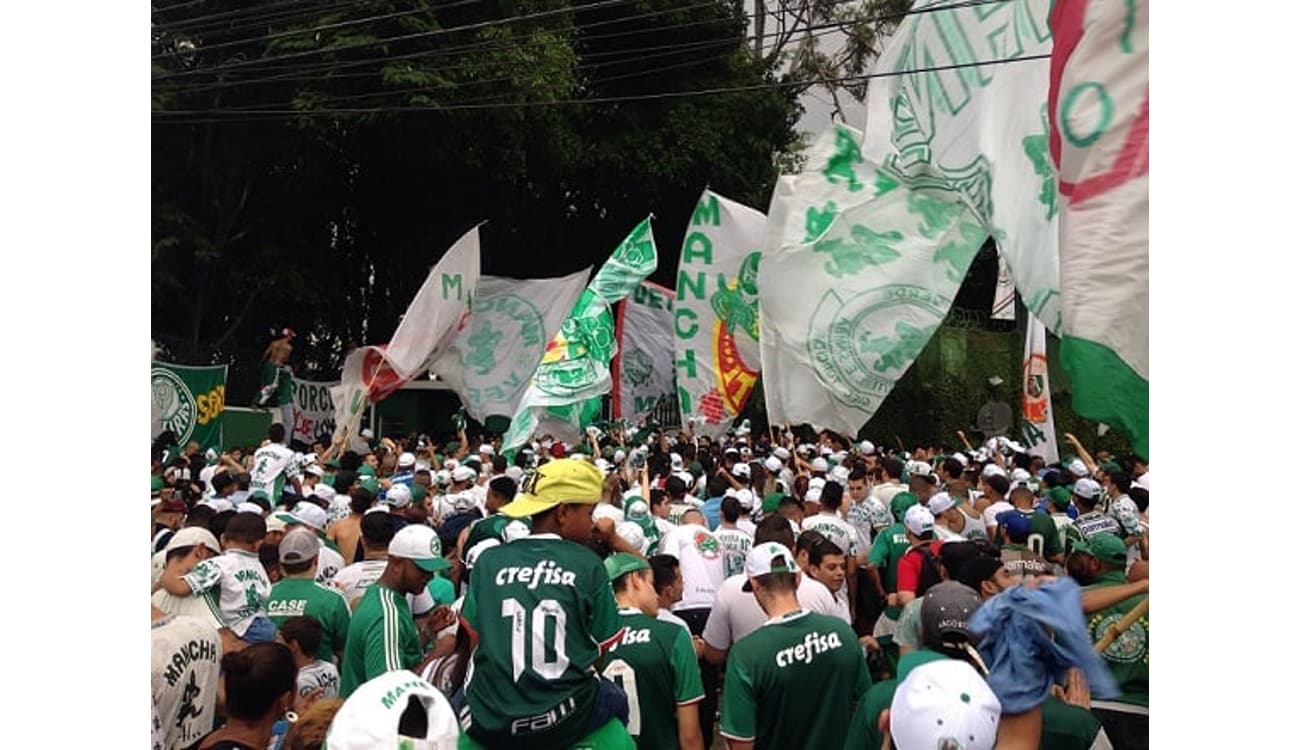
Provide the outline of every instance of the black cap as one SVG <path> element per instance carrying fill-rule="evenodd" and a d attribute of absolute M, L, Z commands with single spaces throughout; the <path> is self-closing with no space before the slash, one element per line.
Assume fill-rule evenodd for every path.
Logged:
<path fill-rule="evenodd" d="M 982 601 L 975 590 L 959 582 L 949 580 L 932 586 L 924 595 L 920 615 L 923 643 L 930 648 L 937 648 L 946 643 L 974 643 L 975 639 L 969 629 L 969 620 Z"/>

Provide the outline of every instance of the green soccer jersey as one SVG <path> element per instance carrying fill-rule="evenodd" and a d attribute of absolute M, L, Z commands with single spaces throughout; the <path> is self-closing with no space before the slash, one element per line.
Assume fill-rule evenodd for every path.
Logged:
<path fill-rule="evenodd" d="M 345 699 L 362 684 L 386 672 L 403 669 L 415 670 L 421 660 L 421 651 L 418 633 L 405 596 L 378 583 L 367 588 L 353 613 L 347 633 L 340 670 L 341 676 L 340 697 Z"/>
<path fill-rule="evenodd" d="M 1102 656 L 1119 686 L 1121 695 L 1116 702 L 1145 706 L 1149 705 L 1149 658 L 1148 649 L 1149 627 L 1149 614 L 1144 614 L 1130 627 L 1121 634 L 1102 652 Z M 1111 624 L 1117 623 L 1144 599 L 1146 595 L 1138 595 L 1129 598 L 1112 607 L 1088 615 L 1088 629 L 1094 643 L 1100 641 Z M 1100 574 L 1095 583 L 1087 589 L 1127 584 L 1124 571 L 1116 570 Z"/>
<path fill-rule="evenodd" d="M 1026 542 L 1027 547 L 1045 558 L 1049 558 L 1062 552 L 1059 532 L 1050 515 L 1039 513 L 1033 510 L 1026 511 L 1018 509 L 1018 512 L 1030 519 L 1030 534 Z"/>
<path fill-rule="evenodd" d="M 492 746 L 524 741 L 531 750 L 567 747 L 582 738 L 597 701 L 596 660 L 623 632 L 604 564 L 590 549 L 552 534 L 536 534 L 484 551 L 473 568 L 461 616 L 479 637 L 465 694 L 473 719 L 468 731 L 481 742 Z"/>
<path fill-rule="evenodd" d="M 322 661 L 333 661 L 335 654 L 342 655 L 351 618 L 349 606 L 340 590 L 319 584 L 309 578 L 286 578 L 273 585 L 267 603 L 267 613 L 278 629 L 291 617 L 300 616 L 312 617 L 321 625 L 322 637 L 315 656 Z"/>
<path fill-rule="evenodd" d="M 864 655 L 853 630 L 840 619 L 801 610 L 771 620 L 735 644 L 728 657 L 720 731 L 725 738 L 754 742 L 755 750 L 794 748 L 837 748 L 843 746 L 855 705 L 871 686 Z"/>
<path fill-rule="evenodd" d="M 605 660 L 602 676 L 621 686 L 627 695 L 629 706 L 628 732 L 633 736 L 639 750 L 672 750 L 678 747 L 676 707 L 703 700 L 703 688 L 697 660 L 688 631 L 677 625 L 647 616 L 638 609 L 624 608 L 619 610 L 620 620 L 625 629 L 622 638 L 615 642 Z"/>
<path fill-rule="evenodd" d="M 868 561 L 879 573 L 886 594 L 897 592 L 897 574 L 899 561 L 911 547 L 903 524 L 899 522 L 892 525 L 877 534 L 872 546 Z M 900 607 L 886 607 L 884 614 L 892 620 L 896 620 L 901 612 Z"/>

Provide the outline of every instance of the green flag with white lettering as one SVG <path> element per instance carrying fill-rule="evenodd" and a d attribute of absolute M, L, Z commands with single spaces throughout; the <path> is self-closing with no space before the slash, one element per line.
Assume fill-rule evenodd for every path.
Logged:
<path fill-rule="evenodd" d="M 547 346 L 541 362 L 537 366 L 524 397 L 503 440 L 503 450 L 512 450 L 524 445 L 535 432 L 541 430 L 565 441 L 581 440 L 584 428 L 599 416 L 601 396 L 611 391 L 610 363 L 617 350 L 612 306 L 632 293 L 657 267 L 657 254 L 649 217 L 640 223 L 616 249 L 581 295 Z"/>
<path fill-rule="evenodd" d="M 191 440 L 198 442 L 201 450 L 210 448 L 221 449 L 223 434 L 222 429 L 227 371 L 227 365 L 197 367 L 156 362 L 151 362 L 151 386 L 152 408 L 157 415 L 160 430 L 171 430 L 176 436 L 175 444 L 182 447 Z"/>

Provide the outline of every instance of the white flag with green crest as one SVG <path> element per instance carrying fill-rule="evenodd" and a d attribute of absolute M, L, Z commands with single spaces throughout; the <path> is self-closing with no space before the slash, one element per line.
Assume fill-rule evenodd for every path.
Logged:
<path fill-rule="evenodd" d="M 657 267 L 657 255 L 649 216 L 631 232 L 602 266 L 547 345 L 545 353 L 536 367 L 520 405 L 503 440 L 502 451 L 512 451 L 525 444 L 535 432 L 542 431 L 564 441 L 574 441 L 582 438 L 584 428 L 599 416 L 601 396 L 611 391 L 610 363 L 617 350 L 612 306 L 633 292 Z"/>
<path fill-rule="evenodd" d="M 869 98 L 867 135 L 839 124 L 823 135 L 811 150 L 805 171 L 779 180 L 770 206 L 759 274 L 761 358 L 768 415 L 772 422 L 806 422 L 854 434 L 873 415 L 942 322 L 975 254 L 990 235 L 996 238 L 1027 307 L 1054 331 L 1060 328 L 1059 272 L 1056 254 L 1056 190 L 1048 149 L 1045 108 L 1051 36 L 1045 21 L 1050 0 L 1027 0 L 909 14 L 887 46 L 875 71 L 900 74 L 873 82 Z M 944 3 L 922 1 L 914 11 Z"/>
<path fill-rule="evenodd" d="M 482 424 L 491 415 L 513 416 L 553 331 L 557 330 L 583 290 L 591 271 L 590 267 L 559 278 L 521 279 L 487 276 L 479 278 L 468 320 L 449 350 L 430 368 L 456 391 L 470 416 Z"/>

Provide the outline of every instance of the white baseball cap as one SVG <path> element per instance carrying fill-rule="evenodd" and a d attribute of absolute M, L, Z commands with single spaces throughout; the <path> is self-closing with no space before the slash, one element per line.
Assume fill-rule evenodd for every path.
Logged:
<path fill-rule="evenodd" d="M 1100 484 L 1094 480 L 1085 477 L 1077 480 L 1074 485 L 1073 493 L 1085 499 L 1092 499 L 1097 497 L 1102 491 Z"/>
<path fill-rule="evenodd" d="M 276 514 L 278 518 L 288 524 L 300 524 L 308 526 L 318 531 L 323 531 L 328 520 L 326 511 L 310 502 L 298 502 L 290 512 Z"/>
<path fill-rule="evenodd" d="M 285 522 L 276 515 L 272 514 L 265 518 L 266 527 L 268 533 L 275 532 L 284 532 L 287 528 Z"/>
<path fill-rule="evenodd" d="M 285 535 L 278 547 L 279 558 L 282 563 L 302 563 L 318 556 L 321 548 L 321 543 L 316 534 L 306 528 L 297 528 Z"/>
<path fill-rule="evenodd" d="M 850 471 L 847 466 L 842 465 L 834 466 L 829 473 L 830 480 L 842 485 L 847 485 L 850 473 Z"/>
<path fill-rule="evenodd" d="M 779 446 L 773 449 L 772 454 L 782 461 L 788 461 L 791 456 L 790 451 L 786 448 L 782 446 Z"/>
<path fill-rule="evenodd" d="M 451 473 L 451 479 L 455 482 L 461 482 L 473 480 L 477 477 L 477 472 L 467 466 L 457 466 Z"/>
<path fill-rule="evenodd" d="M 749 511 L 753 509 L 754 503 L 754 493 L 748 489 L 736 490 L 734 496 L 744 510 Z"/>
<path fill-rule="evenodd" d="M 954 659 L 940 659 L 916 667 L 898 687 L 891 702 L 889 718 L 890 734 L 898 750 L 930 750 L 941 747 L 959 747 L 965 750 L 992 750 L 995 746 L 1002 707 L 992 690 L 975 669 L 966 662 Z"/>
<path fill-rule="evenodd" d="M 776 542 L 765 542 L 753 546 L 747 554 L 745 561 L 745 572 L 748 577 L 756 577 L 777 572 L 784 572 L 797 573 L 798 569 L 794 555 L 788 547 Z M 752 591 L 752 586 L 748 580 L 742 586 L 743 591 Z"/>
<path fill-rule="evenodd" d="M 251 502 L 243 502 L 236 506 L 235 510 L 240 513 L 253 513 L 261 516 L 264 512 L 264 509 L 255 503 Z"/>
<path fill-rule="evenodd" d="M 933 516 L 937 516 L 942 513 L 956 506 L 955 500 L 946 492 L 940 492 L 932 496 L 928 503 L 928 509 Z"/>
<path fill-rule="evenodd" d="M 1029 482 L 1032 478 L 1032 475 L 1026 470 L 1022 468 L 1015 468 L 1010 472 L 1009 479 L 1014 482 L 1019 481 Z"/>
<path fill-rule="evenodd" d="M 522 478 L 524 472 L 522 468 L 516 465 L 512 465 L 507 467 L 504 473 L 508 477 L 512 479 L 516 482 L 519 482 Z"/>
<path fill-rule="evenodd" d="M 602 502 L 596 505 L 592 515 L 593 521 L 603 518 L 611 518 L 616 524 L 624 521 L 624 511 L 608 503 Z"/>
<path fill-rule="evenodd" d="M 222 550 L 218 541 L 214 534 L 207 529 L 199 527 L 185 527 L 175 532 L 164 548 L 165 553 L 178 548 L 199 545 L 203 545 L 215 554 L 221 554 Z"/>
<path fill-rule="evenodd" d="M 360 431 L 360 437 L 367 439 L 373 439 L 374 435 L 373 431 L 369 428 L 365 428 Z"/>
<path fill-rule="evenodd" d="M 481 444 L 478 449 L 478 453 L 493 456 L 495 455 L 495 450 L 492 445 L 488 444 Z"/>
<path fill-rule="evenodd" d="M 412 750 L 455 750 L 459 740 L 459 723 L 447 699 L 432 685 L 409 670 L 395 670 L 380 675 L 358 687 L 348 698 L 330 722 L 325 741 L 330 750 L 369 750 L 376 748 L 408 747 Z M 405 738 L 398 732 L 402 717 L 413 701 L 422 709 L 427 732 L 424 738 Z"/>
<path fill-rule="evenodd" d="M 337 492 L 334 487 L 321 483 L 313 487 L 311 494 L 319 498 L 328 503 L 332 501 L 337 496 Z"/>
<path fill-rule="evenodd" d="M 950 457 L 959 463 L 962 467 L 966 467 L 969 461 L 968 457 L 964 454 L 960 452 L 956 452 Z"/>
<path fill-rule="evenodd" d="M 1079 458 L 1075 458 L 1069 463 L 1068 467 L 1071 473 L 1078 477 L 1085 477 L 1089 474 L 1086 464 Z"/>
<path fill-rule="evenodd" d="M 396 533 L 388 546 L 387 552 L 389 556 L 409 559 L 424 571 L 432 573 L 448 569 L 451 565 L 442 555 L 440 540 L 432 528 L 418 524 L 409 524 Z"/>
<path fill-rule="evenodd" d="M 875 453 L 875 446 L 870 440 L 864 440 L 859 443 L 859 448 L 862 453 L 867 455 L 871 455 Z"/>
<path fill-rule="evenodd" d="M 907 530 L 916 535 L 921 536 L 928 532 L 933 532 L 935 523 L 934 516 L 929 509 L 917 503 L 907 509 L 904 519 L 904 524 Z"/>
<path fill-rule="evenodd" d="M 825 472 L 829 470 L 829 465 L 826 459 L 822 457 L 816 457 L 811 463 L 813 471 L 820 472 Z"/>
<path fill-rule="evenodd" d="M 749 478 L 751 475 L 751 470 L 748 463 L 736 463 L 731 469 L 733 476 Z"/>
<path fill-rule="evenodd" d="M 385 500 L 391 506 L 397 508 L 403 508 L 409 505 L 412 500 L 412 495 L 408 486 L 404 484 L 395 484 L 387 490 Z"/>
<path fill-rule="evenodd" d="M 405 468 L 414 467 L 416 460 L 415 454 L 408 452 L 404 452 L 399 455 L 398 462 L 398 466 Z"/>
<path fill-rule="evenodd" d="M 815 503 L 820 504 L 820 500 L 823 490 L 823 486 L 819 485 L 815 486 L 811 484 L 805 494 L 804 502 L 809 503 Z"/>
<path fill-rule="evenodd" d="M 997 475 L 1005 477 L 1007 476 L 1006 472 L 999 466 L 991 463 L 986 465 L 983 469 L 981 473 L 983 477 L 988 478 Z"/>
<path fill-rule="evenodd" d="M 1136 479 L 1133 483 L 1134 484 L 1148 490 L 1149 492 L 1149 472 L 1142 475 Z"/>
<path fill-rule="evenodd" d="M 323 477 L 325 473 L 324 468 L 320 465 L 315 463 L 311 463 L 304 468 L 305 473 L 318 477 Z"/>
<path fill-rule="evenodd" d="M 680 471 L 683 466 L 683 459 L 681 455 L 675 452 L 670 454 L 671 467 L 673 471 Z"/>
<path fill-rule="evenodd" d="M 646 538 L 643 530 L 637 522 L 627 521 L 617 522 L 615 528 L 617 535 L 627 542 L 628 544 L 644 553 L 646 546 Z"/>
<path fill-rule="evenodd" d="M 233 510 L 236 506 L 227 498 L 212 497 L 204 500 L 200 504 L 209 506 L 219 513 L 228 510 Z"/>
<path fill-rule="evenodd" d="M 615 464 L 619 464 L 623 462 L 626 458 L 626 454 L 624 450 L 620 449 L 616 449 L 613 455 L 613 461 Z"/>
<path fill-rule="evenodd" d="M 766 458 L 763 465 L 769 472 L 776 473 L 780 471 L 783 467 L 782 461 L 774 455 L 771 455 Z"/>

